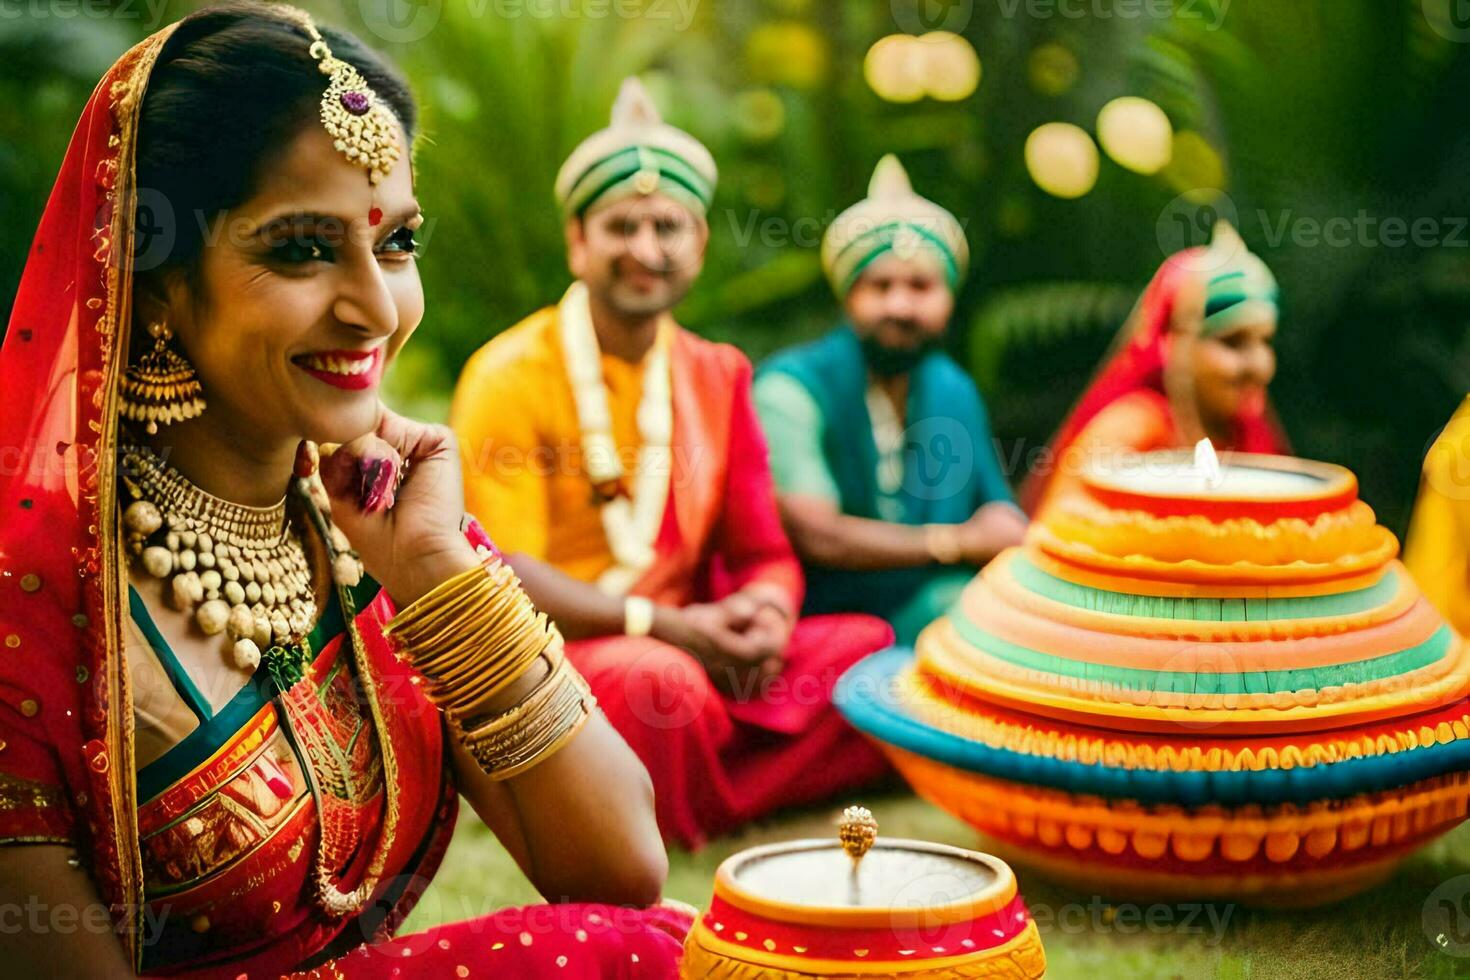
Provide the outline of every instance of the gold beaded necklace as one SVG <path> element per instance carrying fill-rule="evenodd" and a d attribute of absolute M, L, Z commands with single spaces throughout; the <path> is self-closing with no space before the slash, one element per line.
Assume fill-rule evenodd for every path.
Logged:
<path fill-rule="evenodd" d="M 253 671 L 262 661 L 261 646 L 275 685 L 283 695 L 303 676 L 304 637 L 316 620 L 316 608 L 304 546 L 289 521 L 286 497 L 271 507 L 253 508 L 223 500 L 200 490 L 148 448 L 124 439 L 121 472 L 126 497 L 123 518 L 129 553 L 150 575 L 170 582 L 166 594 L 177 609 L 193 611 L 195 624 L 210 636 L 224 631 L 232 641 L 236 665 Z M 340 854 L 349 847 L 332 821 L 322 821 L 313 877 L 320 907 L 331 916 L 343 917 L 360 911 L 381 881 L 399 817 L 397 758 L 386 738 L 385 719 L 371 684 L 364 688 L 365 706 L 377 731 L 386 784 L 383 831 L 361 883 L 349 892 L 339 888 L 329 855 Z M 368 677 L 368 660 L 354 622 L 352 600 L 347 591 L 362 578 L 362 563 L 345 538 L 310 501 L 309 476 L 294 479 L 295 492 L 307 495 L 307 517 L 326 543 L 356 669 Z M 315 765 L 303 755 L 303 765 L 319 807 L 324 803 Z M 281 718 L 293 742 L 297 738 L 289 709 Z"/>
<path fill-rule="evenodd" d="M 270 507 L 249 507 L 216 498 L 195 486 L 148 448 L 125 442 L 122 459 L 123 485 L 131 500 L 124 508 L 123 519 L 129 553 L 149 575 L 168 582 L 164 598 L 176 609 L 192 613 L 195 624 L 207 635 L 225 634 L 236 667 L 253 671 L 261 662 L 262 650 L 299 643 L 315 624 L 317 609 L 304 547 L 288 520 L 285 498 Z"/>

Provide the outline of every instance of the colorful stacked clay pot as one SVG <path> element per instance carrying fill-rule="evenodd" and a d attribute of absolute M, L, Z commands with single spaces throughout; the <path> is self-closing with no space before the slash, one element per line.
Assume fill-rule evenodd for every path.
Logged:
<path fill-rule="evenodd" d="M 1155 454 L 1088 471 L 1084 492 L 1060 503 L 1032 527 L 1025 544 L 990 562 L 947 616 L 926 628 L 913 651 L 892 650 L 863 661 L 844 677 L 836 696 L 851 722 L 882 744 L 917 792 L 980 828 L 997 852 L 1107 895 L 1237 899 L 1257 904 L 1318 904 L 1351 894 L 1384 879 L 1404 856 L 1463 820 L 1470 791 L 1470 666 L 1465 645 L 1426 602 L 1396 557 L 1397 542 L 1357 497 L 1356 479 L 1341 467 L 1273 456 L 1229 456 L 1219 484 L 1203 485 L 1181 454 Z"/>
<path fill-rule="evenodd" d="M 1045 958 L 1036 926 L 1017 890 L 1016 879 L 1006 863 L 990 855 L 919 841 L 878 838 L 866 855 L 856 862 L 838 841 L 804 840 L 753 848 L 728 858 L 718 869 L 710 908 L 696 923 L 687 940 L 681 974 L 684 980 L 810 980 L 814 978 L 980 978 L 1026 980 L 1044 975 Z"/>

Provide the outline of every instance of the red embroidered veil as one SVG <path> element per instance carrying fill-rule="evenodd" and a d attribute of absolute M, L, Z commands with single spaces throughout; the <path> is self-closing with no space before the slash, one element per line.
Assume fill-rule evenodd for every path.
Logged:
<path fill-rule="evenodd" d="M 0 662 L 0 784 L 30 805 L 0 807 L 0 838 L 85 842 L 89 869 L 136 960 L 142 885 L 136 832 L 130 701 L 122 651 L 124 565 L 116 525 L 117 390 L 127 352 L 130 319 L 132 230 L 137 192 L 132 179 L 139 107 L 149 71 L 172 28 L 165 28 L 128 51 L 99 82 L 78 124 L 28 258 L 0 356 L 0 629 L 5 632 L 5 657 Z"/>

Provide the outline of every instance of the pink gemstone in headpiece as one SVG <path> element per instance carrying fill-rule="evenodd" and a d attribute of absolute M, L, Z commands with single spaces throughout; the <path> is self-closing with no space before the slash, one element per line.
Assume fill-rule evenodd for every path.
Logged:
<path fill-rule="evenodd" d="M 340 94 L 339 101 L 346 110 L 354 115 L 363 115 L 370 109 L 370 103 L 366 94 L 356 91 L 347 91 Z"/>

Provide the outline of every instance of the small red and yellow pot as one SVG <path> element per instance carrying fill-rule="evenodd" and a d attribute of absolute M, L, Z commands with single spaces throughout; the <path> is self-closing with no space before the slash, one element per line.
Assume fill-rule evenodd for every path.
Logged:
<path fill-rule="evenodd" d="M 986 854 L 919 841 L 880 838 L 858 862 L 835 841 L 804 840 L 758 847 L 730 857 L 718 868 L 711 907 L 696 923 L 686 943 L 682 976 L 687 980 L 798 980 L 815 977 L 1034 978 L 1044 975 L 1045 958 L 1037 928 L 1018 892 L 1014 874 L 1002 860 Z"/>

